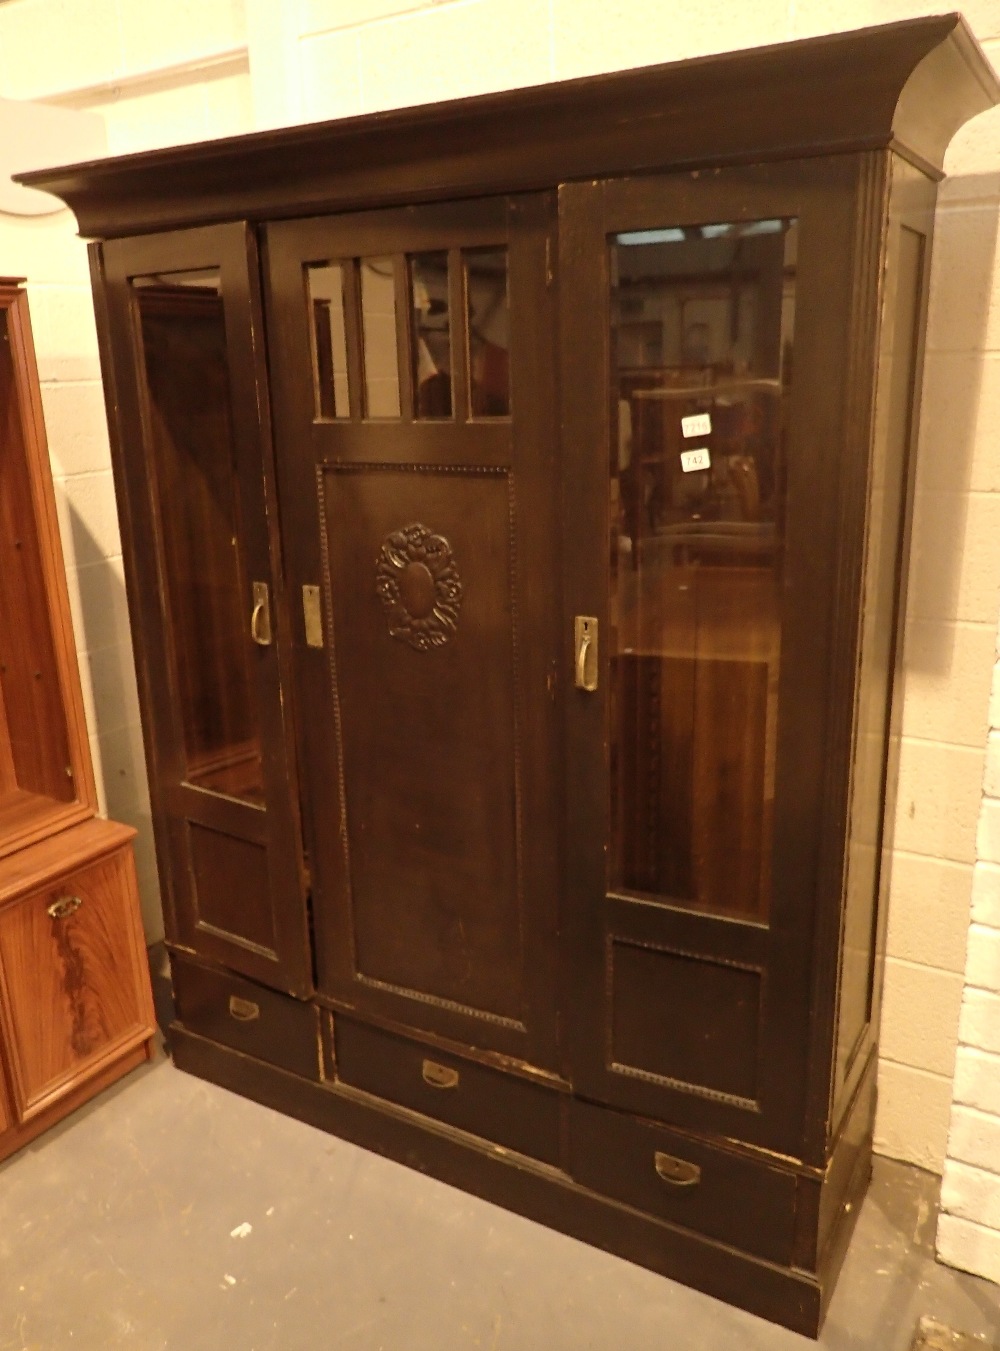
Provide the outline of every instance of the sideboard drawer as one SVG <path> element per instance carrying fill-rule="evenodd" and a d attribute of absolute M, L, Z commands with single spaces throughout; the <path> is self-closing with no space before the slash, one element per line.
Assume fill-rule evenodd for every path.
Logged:
<path fill-rule="evenodd" d="M 421 1043 L 337 1016 L 335 1020 L 335 1042 L 338 1079 L 348 1084 L 525 1155 L 556 1166 L 560 1165 L 560 1094 L 554 1090 Z"/>
<path fill-rule="evenodd" d="M 782 1264 L 791 1261 L 796 1189 L 795 1175 L 649 1122 L 576 1100 L 572 1104 L 570 1133 L 571 1173 L 575 1180 L 600 1193 L 624 1201 L 640 1210 Z"/>
<path fill-rule="evenodd" d="M 317 1014 L 314 1006 L 268 989 L 232 973 L 211 969 L 173 954 L 171 964 L 178 1019 L 188 1030 L 308 1079 L 319 1080 L 319 1042 Z"/>

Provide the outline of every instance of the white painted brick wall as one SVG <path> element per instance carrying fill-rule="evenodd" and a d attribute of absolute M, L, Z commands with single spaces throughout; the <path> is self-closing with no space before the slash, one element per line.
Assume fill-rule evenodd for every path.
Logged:
<path fill-rule="evenodd" d="M 947 1148 L 956 1166 L 999 1172 L 1000 1062 L 995 1047 L 995 931 L 1000 929 L 1000 769 L 994 732 L 1000 732 L 1000 674 L 995 650 L 1000 579 L 1000 289 L 996 277 L 1000 171 L 1000 113 L 997 109 L 959 131 L 947 157 L 933 262 L 902 699 L 904 739 L 891 891 L 877 1149 L 940 1172 Z M 940 0 L 693 0 L 353 0 L 182 0 L 161 8 L 140 0 L 5 0 L 0 6 L 0 94 L 23 96 L 108 83 L 86 103 L 106 112 L 113 150 L 138 149 L 266 125 L 339 116 L 746 46 L 941 11 Z M 94 749 L 107 807 L 143 829 L 149 896 L 153 887 L 142 749 L 127 680 L 127 621 L 116 538 L 108 517 L 106 448 L 83 254 L 66 215 L 41 223 L 0 219 L 0 269 L 26 272 L 38 325 L 46 411 L 60 493 L 74 616 L 86 674 Z M 949 1260 L 982 1272 L 1000 1272 L 1000 1234 L 961 1212 L 942 1215 L 941 1245 Z M 116 88 L 117 79 L 246 40 L 248 64 Z M 966 0 L 962 8 L 995 64 L 1000 64 L 1000 0 Z M 987 984 L 965 989 L 967 945 L 969 970 Z"/>
<path fill-rule="evenodd" d="M 963 995 L 961 1006 L 951 1120 L 941 1198 L 942 1211 L 937 1239 L 939 1255 L 947 1262 L 1000 1282 L 1000 865 L 1000 722 L 1000 662 L 995 663 L 992 679 L 983 787 L 984 794 L 977 843 L 980 859 L 975 865 Z"/>
<path fill-rule="evenodd" d="M 1000 865 L 987 861 L 981 853 L 981 860 L 975 867 L 972 889 L 972 920 L 978 923 L 1000 929 Z M 984 810 L 988 804 L 984 803 Z"/>
<path fill-rule="evenodd" d="M 1000 1230 L 977 1224 L 944 1212 L 939 1218 L 937 1239 L 938 1255 L 949 1264 L 1000 1283 Z"/>

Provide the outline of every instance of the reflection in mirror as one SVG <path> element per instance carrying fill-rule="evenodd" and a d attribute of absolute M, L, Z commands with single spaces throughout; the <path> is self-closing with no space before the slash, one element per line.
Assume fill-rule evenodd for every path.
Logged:
<path fill-rule="evenodd" d="M 366 402 L 365 415 L 371 419 L 400 417 L 400 397 L 397 346 L 394 261 L 391 256 L 360 259 Z"/>
<path fill-rule="evenodd" d="M 451 417 L 453 408 L 448 275 L 448 255 L 444 252 L 410 255 L 408 259 L 411 293 L 415 416 L 423 418 Z"/>
<path fill-rule="evenodd" d="M 350 417 L 343 272 L 341 263 L 325 263 L 306 267 L 307 286 L 311 323 L 315 417 L 324 420 Z"/>
<path fill-rule="evenodd" d="M 218 271 L 201 271 L 134 278 L 133 284 L 145 366 L 147 397 L 169 630 L 172 643 L 188 783 L 260 805 L 263 799 L 260 745 L 251 662 L 254 655 L 249 634 L 250 594 L 241 547 L 236 456 L 232 422 L 224 311 Z"/>
<path fill-rule="evenodd" d="M 507 416 L 510 411 L 509 370 L 509 324 L 507 258 L 506 248 L 463 250 L 469 353 L 469 412 L 472 417 Z"/>
<path fill-rule="evenodd" d="M 791 219 L 676 227 L 620 234 L 610 241 L 612 388 L 611 520 L 611 887 L 684 906 L 766 920 L 769 907 L 780 642 L 780 598 L 787 411 L 792 364 L 797 226 Z"/>

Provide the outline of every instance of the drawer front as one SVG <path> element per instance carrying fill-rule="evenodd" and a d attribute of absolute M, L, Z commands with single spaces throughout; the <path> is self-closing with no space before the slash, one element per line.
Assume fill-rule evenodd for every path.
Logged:
<path fill-rule="evenodd" d="M 796 1176 L 650 1123 L 574 1100 L 570 1126 L 571 1172 L 576 1181 L 602 1194 L 624 1201 L 644 1212 L 776 1262 L 788 1265 L 792 1254 Z"/>
<path fill-rule="evenodd" d="M 0 913 L 0 966 L 4 985 L 12 1084 L 18 1116 L 27 1121 L 96 1070 L 151 1036 L 154 1029 L 144 946 L 138 918 L 138 907 L 130 845 L 113 854 L 55 880 L 47 886 L 5 906 Z"/>
<path fill-rule="evenodd" d="M 310 1080 L 319 1080 L 319 1045 L 317 1012 L 314 1006 L 275 992 L 234 974 L 210 969 L 174 954 L 170 959 L 178 1020 L 190 1031 Z"/>
<path fill-rule="evenodd" d="M 553 1166 L 560 1166 L 560 1093 L 458 1056 L 337 1016 L 334 1021 L 337 1076 L 342 1082 Z"/>

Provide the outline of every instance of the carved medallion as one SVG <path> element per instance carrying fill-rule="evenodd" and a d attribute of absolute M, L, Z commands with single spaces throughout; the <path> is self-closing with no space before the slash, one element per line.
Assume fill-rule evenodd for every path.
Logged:
<path fill-rule="evenodd" d="M 462 596 L 462 587 L 450 545 L 444 537 L 433 533 L 422 524 L 414 523 L 389 535 L 383 543 L 376 564 L 376 589 L 388 617 L 390 635 L 422 652 L 446 644 L 455 633 Z"/>

